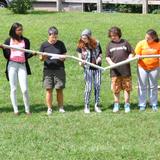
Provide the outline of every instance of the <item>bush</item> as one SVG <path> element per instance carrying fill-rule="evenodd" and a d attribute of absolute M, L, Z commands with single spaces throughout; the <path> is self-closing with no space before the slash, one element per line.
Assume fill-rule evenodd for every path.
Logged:
<path fill-rule="evenodd" d="M 104 6 L 104 11 L 109 11 L 114 12 L 115 10 L 115 12 L 130 13 L 142 13 L 142 5 L 137 5 L 123 4 L 106 4 L 102 5 Z"/>
<path fill-rule="evenodd" d="M 28 10 L 32 9 L 33 8 L 32 5 L 32 0 L 13 0 L 10 5 L 9 8 L 12 12 L 20 14 L 26 14 Z"/>
<path fill-rule="evenodd" d="M 132 9 L 127 5 L 123 4 L 124 5 L 119 5 L 118 10 L 119 12 L 126 13 L 131 13 Z"/>
<path fill-rule="evenodd" d="M 160 9 L 156 9 L 152 11 L 152 14 L 160 14 Z"/>

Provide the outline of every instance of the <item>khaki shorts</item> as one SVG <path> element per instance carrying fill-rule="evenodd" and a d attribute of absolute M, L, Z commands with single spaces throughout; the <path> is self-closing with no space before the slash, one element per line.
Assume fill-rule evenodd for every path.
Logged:
<path fill-rule="evenodd" d="M 111 88 L 113 92 L 113 93 L 118 94 L 119 94 L 121 90 L 126 90 L 124 91 L 130 92 L 132 89 L 132 81 L 131 77 L 126 77 L 120 76 L 122 77 L 112 77 L 111 82 L 112 80 Z"/>
<path fill-rule="evenodd" d="M 63 69 L 53 70 L 44 70 L 44 85 L 45 89 L 54 89 L 52 88 L 59 89 L 63 89 L 65 88 L 66 78 L 66 74 L 64 69 L 62 68 Z"/>

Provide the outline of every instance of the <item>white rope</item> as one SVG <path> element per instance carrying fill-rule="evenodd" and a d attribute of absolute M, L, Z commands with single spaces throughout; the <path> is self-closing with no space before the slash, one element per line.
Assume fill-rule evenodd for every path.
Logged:
<path fill-rule="evenodd" d="M 126 60 L 119 62 L 113 65 L 111 65 L 107 67 L 104 68 L 104 70 L 106 70 L 116 68 L 125 64 L 127 64 L 133 61 L 145 58 L 160 58 L 160 55 L 158 54 L 156 55 L 138 55 L 132 58 L 130 58 Z"/>
<path fill-rule="evenodd" d="M 18 47 L 17 47 L 10 45 L 10 46 L 5 44 L 1 44 L 1 46 L 5 48 L 18 50 L 23 51 L 29 53 L 42 55 L 46 55 L 51 57 L 51 59 L 57 59 L 66 58 L 70 58 L 78 61 L 88 65 L 90 66 L 101 70 L 104 71 L 104 68 L 100 66 L 94 64 L 86 61 L 74 56 L 66 55 L 52 54 L 53 53 L 42 52 L 31 50 L 26 49 Z"/>
<path fill-rule="evenodd" d="M 143 55 L 141 56 L 139 55 L 132 58 L 130 58 L 121 62 L 116 63 L 116 64 L 105 67 L 102 67 L 92 63 L 86 61 L 74 56 L 68 55 L 63 55 L 55 54 L 44 52 L 42 52 L 31 50 L 26 49 L 18 47 L 6 45 L 5 44 L 1 44 L 2 47 L 12 49 L 23 51 L 29 53 L 36 54 L 34 53 L 41 55 L 46 55 L 51 57 L 51 59 L 69 58 L 73 59 L 86 64 L 92 67 L 99 69 L 103 71 L 107 71 L 106 70 L 115 68 L 131 62 L 134 61 L 145 58 L 160 58 L 160 57 L 159 53 L 158 55 Z"/>
<path fill-rule="evenodd" d="M 128 59 L 117 63 L 113 65 L 111 65 L 107 67 L 104 68 L 104 70 L 112 69 L 123 65 L 129 63 L 138 59 L 137 57 L 133 57 L 133 58 Z"/>

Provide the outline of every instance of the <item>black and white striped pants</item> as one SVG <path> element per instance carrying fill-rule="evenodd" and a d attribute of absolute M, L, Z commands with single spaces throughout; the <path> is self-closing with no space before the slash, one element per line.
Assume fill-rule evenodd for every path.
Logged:
<path fill-rule="evenodd" d="M 102 71 L 98 70 L 84 69 L 84 73 L 85 85 L 85 106 L 88 107 L 89 107 L 90 97 L 92 89 L 92 82 L 94 85 L 94 89 L 95 101 L 95 105 L 99 105 L 100 97 L 100 93 L 101 77 L 101 72 Z"/>

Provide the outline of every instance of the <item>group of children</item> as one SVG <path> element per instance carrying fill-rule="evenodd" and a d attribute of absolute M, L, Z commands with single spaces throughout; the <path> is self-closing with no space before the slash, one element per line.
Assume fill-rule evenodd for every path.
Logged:
<path fill-rule="evenodd" d="M 140 111 L 144 111 L 146 107 L 147 99 L 147 90 L 149 97 L 149 102 L 151 106 L 153 111 L 158 111 L 158 88 L 159 66 L 159 58 L 142 58 L 139 56 L 146 55 L 153 55 L 160 54 L 160 44 L 158 36 L 155 30 L 151 29 L 146 32 L 145 39 L 139 42 L 136 46 L 135 51 L 132 47 L 127 40 L 121 38 L 122 34 L 120 28 L 116 27 L 111 27 L 108 31 L 108 37 L 111 39 L 106 49 L 106 60 L 110 66 L 120 62 L 131 58 L 135 56 L 139 57 L 137 70 L 138 74 L 138 90 L 139 104 Z M 130 93 L 132 89 L 132 85 L 131 70 L 130 64 L 128 63 L 110 70 L 111 84 L 111 88 L 113 92 L 114 99 L 113 112 L 118 112 L 120 108 L 120 92 L 124 90 L 124 98 L 125 102 L 124 107 L 126 113 L 130 112 Z M 86 29 L 82 33 L 81 37 L 79 41 L 78 48 L 79 57 L 92 63 L 99 65 L 101 65 L 102 51 L 99 42 L 92 38 L 91 31 Z M 101 79 L 101 74 L 100 70 L 90 67 L 84 64 L 79 64 L 84 67 L 84 71 L 86 84 L 85 91 L 85 106 L 84 113 L 90 113 L 89 105 L 90 93 L 91 95 L 92 81 L 94 85 L 95 97 L 95 112 L 101 112 L 101 109 L 99 107 L 99 98 Z"/>
<path fill-rule="evenodd" d="M 149 102 L 154 112 L 158 110 L 158 87 L 159 65 L 159 58 L 141 58 L 140 55 L 151 55 L 160 54 L 160 44 L 158 36 L 155 30 L 151 29 L 146 32 L 145 39 L 139 42 L 134 50 L 128 41 L 121 38 L 122 34 L 120 28 L 116 27 L 109 28 L 108 35 L 110 41 L 106 49 L 106 60 L 109 65 L 113 65 L 137 55 L 139 57 L 137 70 L 138 76 L 138 94 L 140 111 L 145 111 L 147 100 L 147 91 L 149 91 Z M 102 49 L 99 41 L 92 37 L 92 33 L 90 29 L 86 29 L 81 33 L 76 50 L 78 55 L 83 61 L 78 64 L 84 68 L 85 89 L 84 98 L 84 113 L 90 113 L 90 109 L 89 105 L 92 88 L 92 84 L 94 84 L 95 105 L 94 108 L 97 113 L 101 113 L 100 104 L 101 70 L 88 65 L 86 62 L 92 63 L 101 67 L 102 57 Z M 4 56 L 7 60 L 6 71 L 6 76 L 10 83 L 10 96 L 15 115 L 19 114 L 16 98 L 17 83 L 19 82 L 23 97 L 25 108 L 26 115 L 31 115 L 29 104 L 28 89 L 27 74 L 31 74 L 28 58 L 31 58 L 34 54 L 25 53 L 25 52 L 13 49 L 8 49 L 1 46 L 3 50 Z M 58 106 L 59 106 L 59 112 L 65 113 L 63 105 L 63 90 L 65 87 L 66 78 L 64 62 L 65 58 L 54 59 L 50 56 L 42 55 L 39 60 L 44 61 L 43 78 L 44 86 L 46 90 L 46 104 L 48 107 L 47 114 L 52 115 L 52 93 L 54 88 L 56 89 Z M 125 113 L 130 112 L 130 93 L 132 89 L 131 67 L 129 63 L 110 70 L 111 84 L 111 88 L 113 92 L 114 98 L 113 112 L 118 112 L 120 108 L 120 93 L 123 89 L 125 103 L 124 105 Z M 62 41 L 58 40 L 58 30 L 55 26 L 48 28 L 48 40 L 42 43 L 40 50 L 42 52 L 46 52 L 54 54 L 65 55 L 67 52 L 65 45 Z M 23 36 L 23 26 L 18 23 L 14 23 L 11 27 L 9 34 L 9 38 L 5 41 L 5 44 L 23 48 L 30 49 L 30 41 Z"/>

